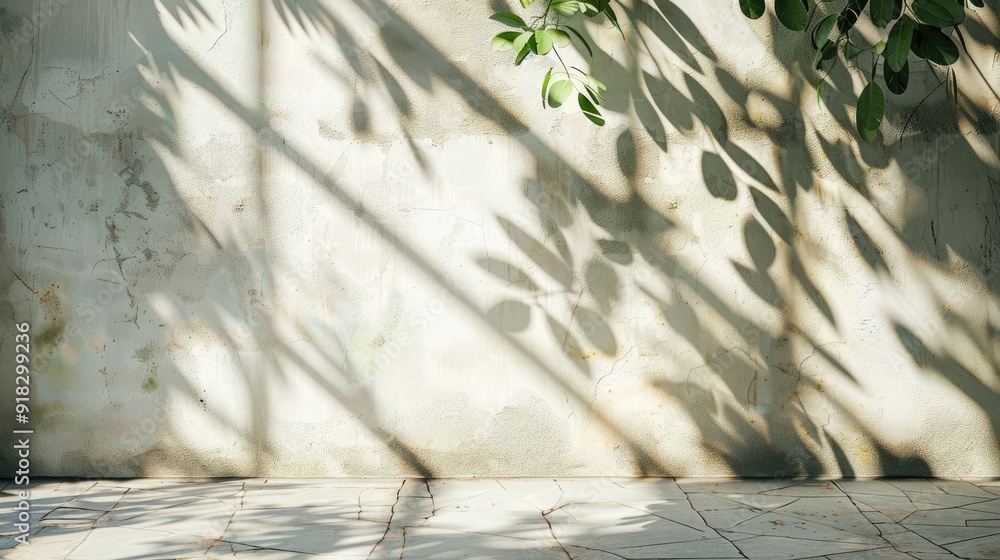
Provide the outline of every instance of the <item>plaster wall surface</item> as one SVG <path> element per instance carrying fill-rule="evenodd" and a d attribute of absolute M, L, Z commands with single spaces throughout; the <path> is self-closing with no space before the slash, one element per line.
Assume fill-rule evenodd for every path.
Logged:
<path fill-rule="evenodd" d="M 793 476 L 999 476 L 1000 192 L 997 13 L 970 10 L 967 51 L 954 69 L 956 91 L 945 71 L 913 62 L 910 92 L 890 98 L 882 134 L 870 146 L 856 139 L 853 104 L 868 78 L 861 69 L 837 67 L 817 100 L 809 37 L 782 30 L 771 17 L 747 22 L 735 2 L 625 1 L 621 6 L 625 40 L 604 20 L 582 27 L 595 46 L 594 60 L 567 51 L 568 62 L 587 64 L 609 86 L 602 129 L 571 109 L 543 109 L 537 97 L 542 77 L 555 59 L 532 57 L 519 66 L 488 47 L 500 25 L 486 18 L 504 3 L 358 0 L 301 1 L 5 2 L 0 7 L 0 238 L 5 266 L 0 267 L 0 363 L 13 370 L 15 323 L 30 323 L 32 473 L 68 476 Z M 14 375 L 0 376 L 3 422 L 13 417 Z M 0 455 L 11 467 L 16 459 L 6 434 Z M 874 44 L 879 30 L 858 30 Z"/>

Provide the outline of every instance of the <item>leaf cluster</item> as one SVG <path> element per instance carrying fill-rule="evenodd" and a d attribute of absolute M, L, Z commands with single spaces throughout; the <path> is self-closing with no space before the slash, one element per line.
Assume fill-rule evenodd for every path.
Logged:
<path fill-rule="evenodd" d="M 582 33 L 572 24 L 578 15 L 587 18 L 593 18 L 604 15 L 621 32 L 616 13 L 610 4 L 610 0 L 544 0 L 545 6 L 544 13 L 529 22 L 513 12 L 497 12 L 489 18 L 514 29 L 497 34 L 492 40 L 493 50 L 500 52 L 514 52 L 514 65 L 519 65 L 530 55 L 543 56 L 553 54 L 558 60 L 562 69 L 550 68 L 543 78 L 541 92 L 543 107 L 561 107 L 576 93 L 577 104 L 585 117 L 598 126 L 604 126 L 605 120 L 598 108 L 604 99 L 605 85 L 592 75 L 574 66 L 566 66 L 558 50 L 571 46 L 574 38 L 592 58 L 594 50 Z M 528 9 L 537 0 L 519 0 L 523 8 Z"/>
<path fill-rule="evenodd" d="M 970 7 L 983 8 L 984 0 L 849 0 L 840 11 L 823 17 L 818 15 L 818 5 L 809 6 L 809 0 L 773 0 L 773 10 L 779 22 L 791 31 L 806 31 L 813 20 L 818 20 L 811 28 L 812 45 L 815 50 L 814 67 L 821 71 L 831 59 L 824 78 L 836 63 L 838 52 L 842 53 L 845 62 L 855 60 L 864 52 L 871 53 L 870 79 L 857 100 L 856 121 L 860 136 L 868 142 L 874 141 L 883 119 L 885 107 L 884 92 L 876 80 L 877 65 L 882 62 L 882 79 L 889 91 L 897 95 L 905 92 L 909 82 L 911 56 L 939 66 L 950 66 L 960 59 L 959 49 L 949 35 L 955 35 L 964 44 L 959 26 L 966 20 L 966 10 Z M 875 27 L 888 31 L 886 39 L 868 47 L 861 47 L 855 28 L 858 22 L 866 16 Z M 740 9 L 749 19 L 759 19 L 766 11 L 765 0 L 739 0 Z M 818 95 L 822 85 L 821 81 L 816 86 Z"/>

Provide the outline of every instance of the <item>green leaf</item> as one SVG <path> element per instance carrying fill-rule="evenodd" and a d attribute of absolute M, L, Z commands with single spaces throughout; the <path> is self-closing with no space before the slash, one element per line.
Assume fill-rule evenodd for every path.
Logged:
<path fill-rule="evenodd" d="M 603 11 L 614 26 L 619 32 L 624 41 L 625 37 L 624 34 L 620 26 L 616 14 L 612 8 L 608 3 Z"/>
<path fill-rule="evenodd" d="M 913 12 L 921 22 L 936 27 L 947 27 L 957 25 L 961 23 L 965 20 L 965 11 L 962 4 L 953 0 L 914 0 L 911 4 L 911 8 Z"/>
<path fill-rule="evenodd" d="M 891 20 L 894 9 L 895 0 L 872 0 L 869 8 L 872 23 L 881 28 L 885 28 Z"/>
<path fill-rule="evenodd" d="M 871 143 L 874 141 L 877 136 L 878 129 L 871 130 L 858 128 L 859 132 L 861 136 L 866 142 Z"/>
<path fill-rule="evenodd" d="M 495 36 L 492 41 L 492 48 L 496 51 L 501 52 L 513 50 L 513 41 L 519 36 L 519 32 L 502 32 Z"/>
<path fill-rule="evenodd" d="M 585 116 L 594 123 L 600 126 L 604 126 L 605 122 L 600 112 L 596 107 L 587 97 L 582 94 L 578 94 L 578 103 Z"/>
<path fill-rule="evenodd" d="M 940 65 L 951 65 L 959 59 L 959 51 L 954 42 L 939 29 L 934 27 L 919 25 L 914 34 L 911 50 L 920 57 Z"/>
<path fill-rule="evenodd" d="M 606 121 L 599 114 L 597 115 L 589 113 L 584 112 L 584 116 L 592 122 L 598 126 L 604 126 Z"/>
<path fill-rule="evenodd" d="M 761 17 L 765 11 L 765 4 L 764 0 L 739 0 L 739 3 L 741 10 L 746 17 L 753 20 Z"/>
<path fill-rule="evenodd" d="M 539 30 L 534 33 L 534 40 L 536 47 L 534 50 L 538 55 L 544 55 L 551 51 L 553 46 L 553 41 L 550 35 L 544 30 Z"/>
<path fill-rule="evenodd" d="M 579 2 L 580 10 L 588 17 L 593 17 L 603 12 L 605 8 L 609 5 L 609 0 L 580 0 Z"/>
<path fill-rule="evenodd" d="M 821 71 L 823 62 L 835 57 L 837 52 L 837 42 L 827 41 L 816 51 L 814 59 L 814 68 Z"/>
<path fill-rule="evenodd" d="M 520 0 L 521 4 L 523 8 L 527 8 L 536 0 Z"/>
<path fill-rule="evenodd" d="M 512 41 L 512 49 L 520 53 L 524 48 L 527 45 L 528 41 L 534 37 L 534 32 L 530 31 L 526 31 L 518 34 L 517 38 Z"/>
<path fill-rule="evenodd" d="M 492 15 L 489 19 L 502 23 L 509 26 L 525 29 L 528 28 L 523 20 L 518 16 L 510 12 L 499 12 Z"/>
<path fill-rule="evenodd" d="M 878 53 L 879 55 L 883 53 L 886 47 L 886 43 L 881 41 L 880 42 L 876 44 L 874 48 L 877 55 Z"/>
<path fill-rule="evenodd" d="M 808 20 L 808 15 L 805 8 L 800 0 L 775 0 L 775 11 L 779 21 L 787 28 L 793 31 L 802 31 L 806 27 Z"/>
<path fill-rule="evenodd" d="M 902 0 L 895 0 L 894 5 L 893 14 L 892 12 L 891 20 L 893 21 L 899 18 L 902 14 L 903 8 L 903 4 Z M 962 1 L 958 0 L 956 1 Z"/>
<path fill-rule="evenodd" d="M 543 79 L 541 95 L 542 95 L 543 107 L 546 107 L 546 100 L 548 87 L 552 74 L 552 69 L 550 68 Z"/>
<path fill-rule="evenodd" d="M 853 27 L 867 4 L 868 0 L 851 0 L 840 14 L 837 21 L 838 28 L 841 33 L 845 33 Z"/>
<path fill-rule="evenodd" d="M 571 27 L 567 26 L 566 25 L 565 29 L 573 33 L 584 46 L 587 50 L 588 54 L 593 58 L 593 52 L 590 45 L 582 35 L 578 31 Z"/>
<path fill-rule="evenodd" d="M 909 71 L 908 62 L 904 59 L 902 67 L 897 71 L 887 66 L 884 67 L 884 76 L 888 89 L 893 93 L 898 95 L 904 93 L 908 85 Z"/>
<path fill-rule="evenodd" d="M 544 31 L 550 38 L 555 46 L 560 47 L 566 47 L 571 43 L 571 39 L 570 35 L 561 29 L 552 28 L 548 28 Z"/>
<path fill-rule="evenodd" d="M 844 42 L 842 49 L 846 60 L 850 60 L 854 58 L 865 49 L 860 48 L 855 45 L 849 40 Z"/>
<path fill-rule="evenodd" d="M 553 0 L 549 7 L 562 14 L 568 16 L 574 15 L 579 9 L 579 2 L 576 0 Z"/>
<path fill-rule="evenodd" d="M 815 89 L 818 107 L 822 107 L 822 103 L 821 92 L 823 83 L 822 81 L 818 83 L 817 84 L 815 88 Z"/>
<path fill-rule="evenodd" d="M 585 86 L 585 89 L 590 98 L 594 103 L 595 105 L 599 105 L 604 99 L 600 92 L 589 86 Z"/>
<path fill-rule="evenodd" d="M 578 102 L 582 111 L 591 113 L 595 114 L 600 115 L 599 111 L 593 103 L 585 96 L 582 93 L 578 95 Z"/>
<path fill-rule="evenodd" d="M 565 101 L 570 96 L 574 89 L 570 80 L 560 80 L 551 84 L 548 93 L 548 102 L 550 106 L 556 108 L 562 105 Z"/>
<path fill-rule="evenodd" d="M 895 72 L 899 72 L 902 67 L 906 64 L 908 54 L 912 43 L 915 24 L 909 17 L 904 15 L 896 23 L 891 30 L 888 37 L 884 54 L 886 65 Z"/>
<path fill-rule="evenodd" d="M 595 77 L 589 74 L 585 74 L 585 76 L 592 87 L 597 89 L 599 91 L 606 91 L 607 87 L 600 81 Z"/>
<path fill-rule="evenodd" d="M 825 18 L 813 29 L 812 38 L 813 47 L 817 49 L 827 42 L 829 35 L 837 21 L 838 15 L 832 15 Z"/>
<path fill-rule="evenodd" d="M 519 52 L 515 60 L 515 65 L 519 65 L 524 59 L 527 55 L 535 49 L 535 41 L 532 33 L 532 35 L 527 41 Z"/>
<path fill-rule="evenodd" d="M 874 82 L 870 82 L 863 90 L 858 100 L 856 116 L 857 128 L 864 139 L 869 142 L 873 140 L 881 123 L 884 113 L 884 94 L 879 86 Z"/>

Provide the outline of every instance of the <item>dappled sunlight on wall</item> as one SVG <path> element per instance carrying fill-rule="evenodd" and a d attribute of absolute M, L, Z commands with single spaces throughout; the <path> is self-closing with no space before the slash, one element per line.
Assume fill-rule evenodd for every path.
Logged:
<path fill-rule="evenodd" d="M 490 6 L 471 7 L 459 27 L 445 4 L 418 11 L 376 0 L 326 2 L 279 0 L 245 4 L 176 0 L 118 16 L 120 25 L 76 42 L 43 33 L 31 38 L 48 49 L 0 68 L 5 78 L 25 73 L 24 87 L 1 90 L 11 114 L 0 154 L 15 172 L 4 184 L 5 314 L 51 336 L 37 348 L 38 431 L 50 438 L 37 463 L 50 474 L 97 475 L 549 476 L 553 475 L 996 476 L 1000 409 L 998 367 L 998 138 L 985 61 L 957 69 L 961 103 L 957 107 L 934 68 L 913 73 L 913 91 L 897 99 L 875 144 L 858 143 L 852 118 L 860 81 L 853 71 L 835 70 L 818 100 L 804 42 L 766 19 L 747 23 L 730 1 L 682 8 L 669 0 L 635 0 L 623 4 L 624 41 L 609 25 L 581 28 L 596 49 L 591 66 L 608 85 L 605 128 L 594 127 L 573 111 L 541 109 L 536 86 L 550 62 L 536 57 L 515 68 L 489 51 Z M 48 97 L 38 86 L 51 57 L 71 66 L 85 42 L 122 53 L 106 62 L 117 71 L 79 79 L 80 97 L 59 95 L 73 110 L 54 119 L 39 112 Z M 981 20 L 968 49 L 995 36 L 995 22 Z M 75 137 L 88 152 L 64 164 Z"/>

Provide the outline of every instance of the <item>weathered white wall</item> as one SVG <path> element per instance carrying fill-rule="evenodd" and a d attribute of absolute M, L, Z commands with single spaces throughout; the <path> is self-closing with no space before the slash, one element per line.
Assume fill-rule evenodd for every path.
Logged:
<path fill-rule="evenodd" d="M 969 27 L 970 56 L 957 69 L 958 94 L 942 86 L 902 125 L 939 78 L 915 62 L 908 95 L 892 97 L 883 134 L 874 145 L 857 146 L 852 105 L 864 82 L 860 71 L 837 70 L 817 105 L 808 37 L 741 17 L 735 0 L 675 4 L 667 0 L 627 1 L 629 50 L 607 24 L 586 27 L 601 49 L 592 67 L 610 86 L 607 127 L 598 129 L 571 110 L 542 110 L 537 93 L 549 59 L 512 66 L 509 56 L 492 53 L 488 2 L 285 1 L 5 2 L 0 9 L 2 243 L 0 364 L 13 364 L 13 323 L 28 320 L 33 336 L 33 469 L 36 474 L 110 476 L 159 475 L 865 475 L 999 476 L 1000 332 L 997 17 L 981 9 Z M 1 376 L 5 423 L 13 376 Z"/>

